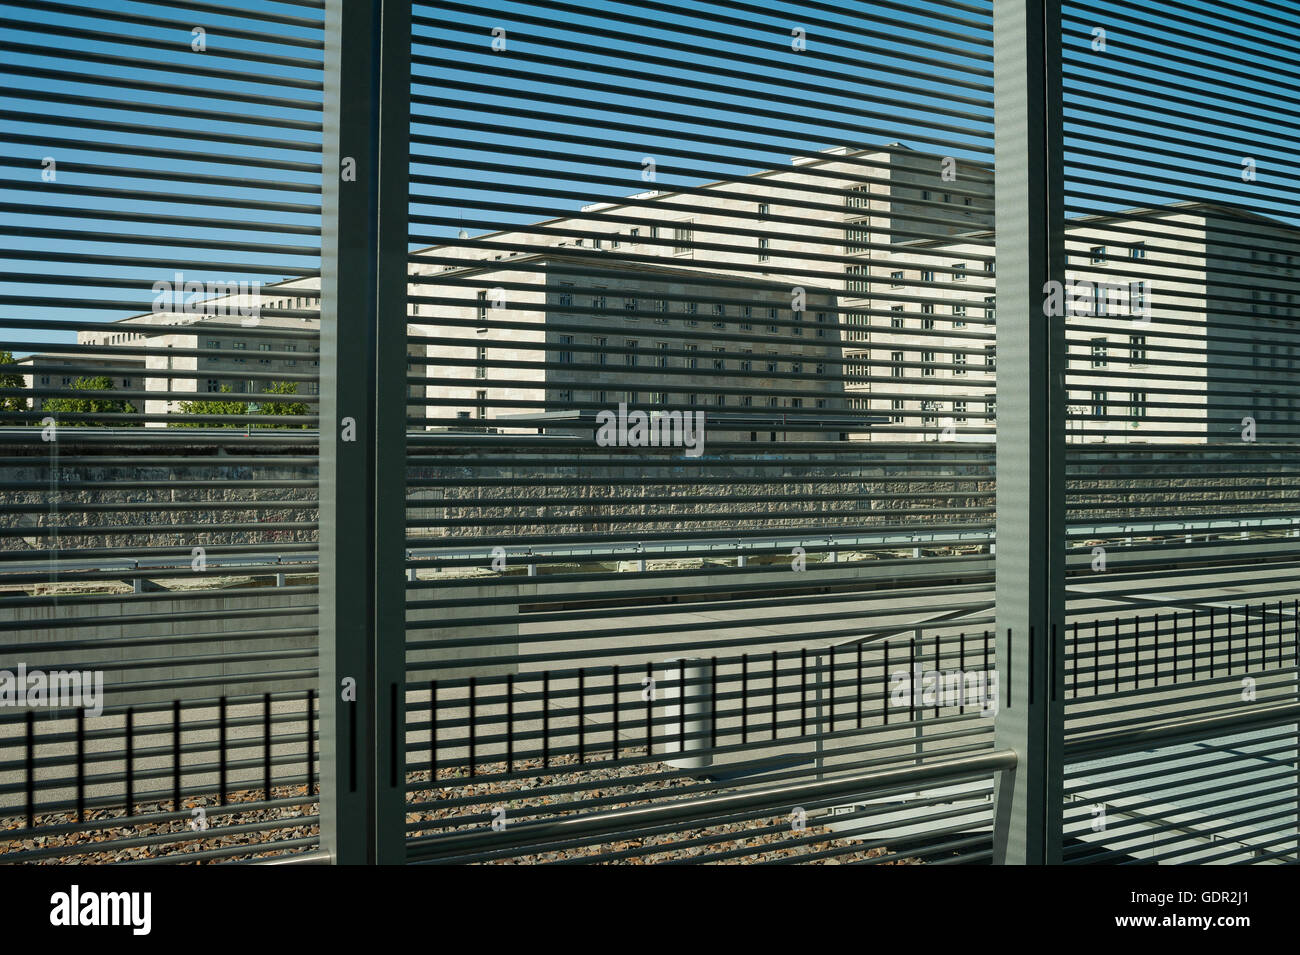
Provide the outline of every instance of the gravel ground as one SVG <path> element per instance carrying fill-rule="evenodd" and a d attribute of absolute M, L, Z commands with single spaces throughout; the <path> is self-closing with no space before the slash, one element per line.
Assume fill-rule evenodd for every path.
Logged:
<path fill-rule="evenodd" d="M 187 819 L 129 826 L 113 824 L 124 817 L 120 809 L 89 810 L 86 817 L 102 826 L 88 831 L 49 834 L 30 839 L 0 842 L 0 864 L 13 852 L 60 847 L 87 849 L 70 855 L 58 854 L 31 862 L 39 864 L 100 864 L 164 858 L 177 862 L 198 851 L 247 846 L 249 851 L 219 861 L 250 860 L 275 856 L 282 852 L 266 845 L 267 840 L 317 839 L 318 826 L 303 819 L 316 813 L 317 804 L 239 809 L 241 803 L 261 802 L 261 789 L 231 794 L 224 810 L 198 798 L 185 801 L 186 809 L 205 806 L 209 827 L 202 833 L 194 831 Z M 851 850 L 835 857 L 809 860 L 816 865 L 866 861 L 891 854 L 886 848 L 854 849 L 861 843 L 837 837 L 827 828 L 809 824 L 801 833 L 792 832 L 788 816 L 775 817 L 633 839 L 614 838 L 601 844 L 490 860 L 494 864 L 522 864 L 567 861 L 627 852 L 627 856 L 601 861 L 641 865 L 690 859 L 722 851 L 744 849 L 750 852 L 725 861 L 741 864 L 775 861 L 830 849 Z M 435 823 L 415 834 L 454 831 L 456 819 L 505 807 L 507 820 L 525 817 L 530 808 L 547 807 L 546 817 L 574 814 L 563 807 L 568 800 L 628 797 L 627 801 L 600 807 L 608 809 L 646 805 L 633 795 L 665 795 L 692 782 L 689 778 L 650 781 L 628 780 L 628 768 L 577 769 L 573 757 L 560 757 L 541 775 L 540 761 L 518 761 L 515 770 L 537 770 L 538 777 L 446 787 L 416 788 L 408 801 L 417 804 L 472 797 L 475 804 L 408 812 L 408 824 Z M 107 845 L 122 840 L 152 839 L 172 833 L 186 837 L 173 843 L 127 847 Z M 38 817 L 39 827 L 72 824 L 73 814 L 51 814 Z M 303 799 L 304 786 L 274 788 L 275 799 Z M 136 804 L 136 815 L 171 811 L 169 802 Z M 24 828 L 25 818 L 0 818 L 0 832 Z M 581 785 L 582 793 L 536 794 L 532 790 Z M 410 786 L 429 785 L 428 772 L 408 774 Z M 231 830 L 236 827 L 270 823 L 275 827 L 246 833 Z M 719 840 L 706 845 L 681 847 L 680 843 L 713 837 Z M 921 864 L 920 858 L 887 859 L 883 864 Z M 505 765 L 481 765 L 484 776 L 504 771 Z M 461 779 L 457 770 L 439 770 L 439 779 Z M 810 845 L 791 845 L 794 838 L 814 840 Z M 775 830 L 758 834 L 752 830 L 770 826 Z"/>

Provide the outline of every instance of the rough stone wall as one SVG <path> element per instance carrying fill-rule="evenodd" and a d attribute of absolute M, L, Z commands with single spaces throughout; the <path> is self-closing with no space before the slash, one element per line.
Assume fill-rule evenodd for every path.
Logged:
<path fill-rule="evenodd" d="M 891 527 L 992 524 L 993 484 L 990 463 L 966 457 L 954 469 L 961 482 L 941 476 L 953 465 L 935 464 L 937 452 L 929 451 L 919 461 L 893 460 L 876 467 L 850 463 L 766 460 L 702 467 L 669 463 L 646 466 L 599 461 L 574 467 L 572 460 L 541 457 L 509 466 L 463 454 L 408 469 L 408 478 L 433 480 L 438 486 L 414 488 L 408 496 L 413 527 L 410 535 L 432 540 L 605 534 L 630 537 L 670 531 L 724 537 L 736 530 L 812 530 L 849 525 Z M 33 455 L 33 462 L 0 466 L 0 484 L 29 484 L 23 490 L 0 490 L 0 527 L 32 532 L 0 538 L 0 550 L 19 551 L 49 547 L 48 527 L 57 526 L 62 549 L 275 544 L 316 541 L 316 486 L 240 488 L 235 481 L 316 481 L 313 463 L 222 464 L 219 457 L 178 456 L 175 464 L 135 466 L 97 463 L 88 459 L 59 465 L 52 481 L 50 460 Z M 1294 513 L 1300 485 L 1284 460 L 1248 469 L 1225 450 L 1221 463 L 1192 468 L 1148 450 L 1101 465 L 1069 481 L 1069 520 L 1108 522 L 1201 515 Z M 215 505 L 186 512 L 151 506 L 183 502 Z M 198 530 L 177 529 L 175 525 L 198 525 Z M 104 533 L 78 533 L 102 527 Z"/>

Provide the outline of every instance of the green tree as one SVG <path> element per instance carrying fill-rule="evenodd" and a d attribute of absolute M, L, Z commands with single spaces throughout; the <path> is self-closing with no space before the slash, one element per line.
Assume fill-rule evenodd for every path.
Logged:
<path fill-rule="evenodd" d="M 259 403 L 256 413 L 263 415 L 288 416 L 302 416 L 307 415 L 309 411 L 308 406 L 305 402 L 297 401 L 264 401 Z M 264 390 L 264 394 L 279 396 L 292 395 L 298 395 L 298 386 L 296 382 L 275 382 L 268 385 Z M 289 425 L 268 423 L 263 427 L 292 427 Z"/>
<path fill-rule="evenodd" d="M 26 385 L 22 375 L 9 371 L 0 371 L 0 389 L 25 389 Z M 20 396 L 2 396 L 0 400 L 0 411 L 28 411 L 28 399 Z M 0 366 L 15 364 L 15 360 L 11 351 L 0 351 Z"/>
<path fill-rule="evenodd" d="M 188 415 L 231 415 L 300 416 L 310 413 L 307 404 L 300 401 L 288 401 L 276 400 L 251 403 L 247 401 L 215 398 L 179 402 L 179 412 Z M 288 396 L 297 395 L 297 382 L 275 382 L 267 385 L 262 394 L 277 396 Z M 172 423 L 171 427 L 212 427 L 243 428 L 247 425 L 236 422 L 206 422 L 186 421 Z M 262 428 L 283 427 L 280 422 L 268 422 L 251 425 Z M 230 394 L 232 389 L 224 384 L 220 389 L 220 394 Z"/>
<path fill-rule="evenodd" d="M 223 399 L 199 399 L 194 401 L 183 401 L 179 403 L 179 413 L 189 415 L 249 415 L 249 407 L 246 401 Z M 198 421 L 173 421 L 169 426 L 178 428 L 217 427 L 239 428 L 244 426 L 236 422 L 209 423 Z M 222 385 L 219 392 L 223 394 L 231 394 L 229 385 Z"/>
<path fill-rule="evenodd" d="M 120 422 L 107 419 L 101 421 L 83 420 L 60 421 L 58 416 L 66 414 L 135 414 L 137 409 L 129 400 L 97 396 L 84 396 L 71 395 L 48 398 L 44 401 L 42 410 L 48 412 L 58 423 L 79 426 L 138 426 L 139 422 Z M 106 376 L 76 378 L 71 387 L 73 391 L 112 391 L 114 386 L 111 378 Z"/>

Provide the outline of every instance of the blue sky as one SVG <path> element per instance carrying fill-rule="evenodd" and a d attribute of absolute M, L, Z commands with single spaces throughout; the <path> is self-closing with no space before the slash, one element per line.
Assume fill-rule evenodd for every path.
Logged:
<path fill-rule="evenodd" d="M 653 155 L 660 166 L 654 188 L 672 188 L 788 164 L 790 156 L 846 143 L 869 145 L 894 140 L 960 157 L 988 160 L 991 142 L 977 135 L 940 133 L 951 145 L 931 147 L 936 122 L 991 129 L 989 85 L 991 3 L 985 2 L 753 3 L 648 2 L 538 5 L 497 1 L 416 6 L 415 13 L 438 22 L 417 25 L 415 51 L 416 93 L 450 101 L 413 107 L 415 132 L 445 141 L 416 147 L 413 172 L 447 179 L 446 185 L 416 187 L 411 211 L 440 221 L 412 229 L 423 243 L 538 218 L 519 189 L 547 184 L 582 196 L 547 201 L 563 209 L 642 191 L 641 159 Z M 251 124 L 247 118 L 319 124 L 319 90 L 284 88 L 284 80 L 319 82 L 319 49 L 231 36 L 241 28 L 318 43 L 319 29 L 182 13 L 167 6 L 130 0 L 69 0 L 82 14 L 39 12 L 0 2 L 0 17 L 90 32 L 59 39 L 0 24 L 0 111 L 0 187 L 6 225 L 140 238 L 0 236 L 4 295 L 38 295 L 49 300 L 33 306 L 0 301 L 4 319 L 108 320 L 132 313 L 125 303 L 149 301 L 148 286 L 173 272 L 166 261 L 193 259 L 214 263 L 202 278 L 270 281 L 318 268 L 317 236 L 284 231 L 317 224 L 318 179 L 312 172 L 257 169 L 256 158 L 319 163 L 319 131 Z M 1065 6 L 1067 180 L 1089 197 L 1071 202 L 1076 213 L 1161 201 L 1152 192 L 1170 188 L 1300 222 L 1292 190 L 1300 175 L 1294 63 L 1300 37 L 1293 24 L 1283 37 L 1264 38 L 1259 4 L 1143 5 L 1099 1 Z M 293 183 L 307 191 L 159 182 L 76 170 L 77 163 Z M 1176 134 L 1144 128 L 1153 108 L 1169 95 L 1159 84 L 1172 67 L 1192 74 L 1168 78 L 1179 97 L 1193 97 Z M 132 104 L 163 104 L 216 112 L 203 120 L 56 102 L 66 95 L 96 95 Z M 189 80 L 190 95 L 163 94 L 116 85 L 127 81 L 174 83 L 192 65 L 238 71 L 239 78 Z M 303 212 L 216 209 L 193 201 L 207 194 L 298 203 Z M 101 222 L 54 211 L 82 209 L 176 216 L 168 223 Z M 49 255 L 150 255 L 163 265 L 128 266 L 49 261 Z M 30 276 L 113 277 L 138 284 L 136 289 L 60 287 Z M 281 251 L 251 255 L 186 245 L 199 237 L 274 245 Z M 75 195 L 76 187 L 141 189 L 177 195 L 178 201 Z M 319 10 L 273 0 L 243 0 L 242 7 L 320 21 Z M 183 149 L 184 159 L 121 155 L 95 147 L 116 143 Z M 211 98 L 207 91 L 248 92 L 293 100 L 301 106 L 237 104 Z M 1167 16 L 1222 20 L 1226 28 L 1197 39 L 1174 36 L 1167 28 L 1195 30 Z M 1081 146 L 1104 151 L 1107 174 L 1080 174 L 1069 162 Z M 168 70 L 73 59 L 77 51 L 145 59 Z M 1098 76 L 1125 77 L 1119 106 L 1098 102 Z M 484 83 L 483 68 L 504 64 L 522 75 L 491 78 L 489 92 L 456 90 L 455 84 Z M 72 339 L 72 332 L 9 330 L 9 343 Z M 162 17 L 177 26 L 105 23 L 98 13 Z M 1153 161 L 1178 164 L 1178 188 L 1152 183 Z M 122 133 L 78 127 L 104 120 L 145 124 L 155 130 Z M 275 137 L 284 145 L 244 145 L 203 140 L 223 135 Z M 295 58 L 301 65 L 259 65 L 238 58 L 254 51 Z M 1094 128 L 1101 106 L 1118 112 L 1119 135 Z M 1248 87 L 1247 104 L 1224 103 L 1224 80 Z M 9 67 L 72 71 L 74 78 L 17 76 Z M 57 185 L 41 182 L 41 160 L 50 155 L 60 164 Z M 74 297 L 122 302 L 123 308 L 70 308 Z M 546 157 L 514 157 L 501 151 L 509 145 L 548 149 Z M 1240 159 L 1257 158 L 1259 182 L 1242 183 Z M 191 51 L 191 26 L 205 29 L 208 53 Z M 483 200 L 521 206 L 513 212 L 474 212 Z M 790 50 L 793 27 L 807 30 L 807 51 Z M 492 29 L 505 29 L 508 54 L 492 51 Z M 1107 29 L 1107 52 L 1090 47 L 1095 25 Z M 591 93 L 574 92 L 578 79 L 615 87 Z M 466 165 L 476 159 L 507 167 L 487 174 Z M 667 116 L 623 117 L 626 108 L 666 112 Z M 592 137 L 593 144 L 556 144 L 556 136 Z M 610 70 L 635 70 L 655 78 L 632 81 Z M 709 160 L 677 158 L 683 149 L 709 152 Z M 678 47 L 686 30 L 713 34 Z M 1150 155 L 1151 148 L 1181 150 L 1179 159 Z M 502 107 L 536 111 L 524 118 L 501 113 Z M 578 174 L 605 176 L 611 182 L 581 183 Z M 577 97 L 577 103 L 548 103 L 547 95 Z M 699 167 L 701 174 L 676 174 L 673 165 Z M 87 141 L 76 147 L 51 143 L 57 137 Z M 838 73 L 833 82 L 814 75 L 821 67 Z M 892 81 L 909 87 L 906 95 L 881 86 Z M 112 32 L 138 38 L 136 45 L 113 40 Z M 725 144 L 692 141 L 695 136 L 724 138 Z M 934 10 L 960 23 L 937 21 Z"/>

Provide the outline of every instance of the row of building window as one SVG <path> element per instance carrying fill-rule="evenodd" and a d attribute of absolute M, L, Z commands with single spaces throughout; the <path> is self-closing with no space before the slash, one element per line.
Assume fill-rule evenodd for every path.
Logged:
<path fill-rule="evenodd" d="M 950 402 L 946 402 L 936 399 L 925 399 L 909 402 L 898 397 L 889 401 L 890 423 L 903 424 L 908 412 L 921 412 L 923 424 L 936 424 L 940 415 L 950 411 L 954 423 L 960 423 L 966 421 L 970 412 L 970 402 L 964 399 L 955 399 Z M 848 399 L 849 410 L 866 412 L 882 410 L 882 404 L 879 399 L 852 397 Z M 983 418 L 996 419 L 996 401 L 989 400 L 974 403 L 983 407 Z"/>
<path fill-rule="evenodd" d="M 1109 363 L 1109 346 L 1107 337 L 1095 337 L 1090 340 L 1091 367 L 1098 368 L 1107 367 Z M 1146 364 L 1147 353 L 1146 336 L 1142 335 L 1129 335 L 1128 352 L 1129 364 L 1133 366 Z"/>
<path fill-rule="evenodd" d="M 1123 404 L 1128 418 L 1139 418 L 1146 417 L 1147 411 L 1147 397 L 1146 392 L 1129 392 L 1127 396 L 1127 402 Z M 1095 390 L 1091 392 L 1089 410 L 1092 416 L 1106 416 L 1111 403 L 1108 392 L 1101 390 Z"/>
<path fill-rule="evenodd" d="M 655 342 L 654 367 L 667 368 L 674 366 L 696 369 L 701 368 L 698 345 Z M 575 364 L 574 335 L 560 335 L 557 342 L 560 348 L 555 354 L 555 362 L 563 364 Z M 626 339 L 621 346 L 627 350 L 623 355 L 623 364 L 627 367 L 640 367 L 640 340 Z M 725 371 L 728 367 L 726 348 L 714 345 L 707 357 L 708 368 L 715 371 Z M 790 371 L 795 374 L 802 374 L 806 363 L 819 377 L 826 374 L 825 362 L 805 362 L 799 359 L 788 361 Z M 597 351 L 593 358 L 598 365 L 609 365 L 608 338 L 596 337 L 591 340 Z M 476 356 L 476 377 L 485 379 L 488 348 L 479 345 Z M 753 371 L 753 349 L 741 349 L 741 359 L 735 362 L 740 371 Z M 768 352 L 763 359 L 768 372 L 775 373 L 781 371 L 777 352 Z M 680 348 L 688 353 L 686 357 L 672 356 L 667 352 Z"/>
<path fill-rule="evenodd" d="M 891 351 L 889 364 L 885 368 L 888 377 L 898 379 L 907 377 L 904 365 L 906 360 L 904 351 Z M 951 370 L 953 374 L 959 376 L 967 374 L 968 355 L 962 351 L 944 354 L 944 361 L 956 366 Z M 920 360 L 923 366 L 920 370 L 922 377 L 935 377 L 937 372 L 935 365 L 937 358 L 937 351 L 928 350 L 920 352 Z M 984 359 L 983 370 L 991 372 L 996 369 L 996 346 L 988 345 L 984 347 Z M 862 369 L 857 375 L 869 375 L 867 363 L 845 366 Z M 850 355 L 849 358 L 868 359 L 868 355 Z"/>
<path fill-rule="evenodd" d="M 643 299 L 625 295 L 621 301 L 626 320 L 635 321 L 642 317 Z M 722 329 L 727 327 L 729 312 L 726 303 L 712 303 L 709 308 L 712 327 Z M 737 326 L 740 330 L 754 330 L 755 306 L 743 304 L 733 316 L 738 319 Z M 656 323 L 667 325 L 671 308 L 669 299 L 651 299 Z M 700 302 L 682 302 L 682 314 L 689 317 L 683 320 L 687 327 L 699 326 Z M 830 324 L 827 312 L 819 311 L 815 313 L 816 337 L 826 337 L 826 327 Z M 769 323 L 780 322 L 782 310 L 774 306 L 758 306 L 760 315 L 764 315 Z M 789 321 L 795 323 L 790 330 L 797 336 L 803 335 L 803 311 L 791 309 Z M 566 291 L 556 293 L 556 305 L 562 308 L 574 307 L 574 293 Z M 602 294 L 592 296 L 590 300 L 592 310 L 608 310 L 608 297 Z M 479 319 L 486 320 L 487 312 L 484 292 L 480 292 Z M 781 331 L 781 325 L 769 324 L 766 331 L 775 334 Z"/>
<path fill-rule="evenodd" d="M 829 405 L 827 398 L 814 398 L 807 404 L 803 398 L 771 396 L 764 399 L 749 395 L 733 396 L 722 394 L 703 395 L 699 393 L 686 393 L 622 391 L 575 391 L 568 389 L 556 389 L 552 393 L 556 402 L 563 404 L 573 403 L 575 393 L 579 402 L 590 402 L 600 406 L 624 402 L 631 406 L 639 405 L 644 394 L 654 405 L 669 406 L 674 404 L 696 406 L 705 404 L 717 407 L 763 408 L 801 410 L 812 408 L 825 411 Z M 482 391 L 478 393 L 480 408 L 485 407 L 486 393 Z"/>
<path fill-rule="evenodd" d="M 280 351 L 293 353 L 299 351 L 294 343 L 258 343 L 256 350 L 261 352 Z M 230 342 L 230 350 L 237 352 L 243 352 L 248 350 L 248 342 L 240 341 Z M 207 350 L 222 350 L 223 346 L 220 340 L 208 339 L 205 344 Z M 235 355 L 226 359 L 241 364 L 246 363 L 248 359 L 240 355 Z M 286 367 L 292 367 L 298 364 L 297 359 L 282 359 L 281 364 Z M 221 356 L 207 355 L 206 360 L 211 363 L 221 360 Z M 272 365 L 272 358 L 262 358 L 257 361 L 263 365 Z M 312 359 L 310 365 L 319 367 L 319 359 Z M 312 346 L 311 353 L 319 354 L 319 346 Z"/>

